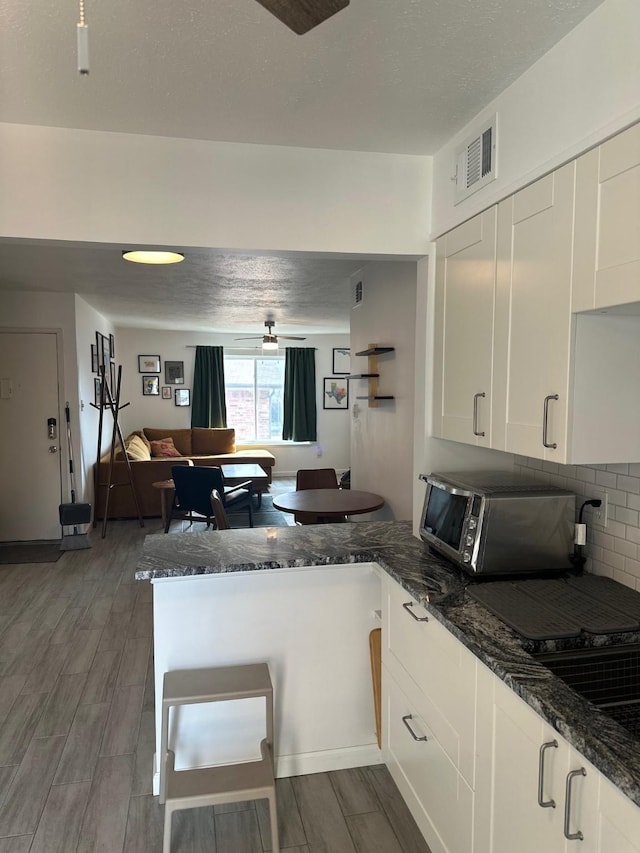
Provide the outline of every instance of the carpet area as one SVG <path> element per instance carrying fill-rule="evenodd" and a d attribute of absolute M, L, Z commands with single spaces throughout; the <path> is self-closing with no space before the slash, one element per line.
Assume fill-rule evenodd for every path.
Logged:
<path fill-rule="evenodd" d="M 38 563 L 52 563 L 57 561 L 62 555 L 59 543 L 0 543 L 0 565 L 15 564 Z"/>
<path fill-rule="evenodd" d="M 293 515 L 281 512 L 273 507 L 273 497 L 270 495 L 263 495 L 261 507 L 259 510 L 254 508 L 253 515 L 254 527 L 284 527 L 293 525 Z M 249 526 L 248 513 L 245 511 L 234 513 L 228 513 L 228 517 L 232 528 L 240 528 Z"/>

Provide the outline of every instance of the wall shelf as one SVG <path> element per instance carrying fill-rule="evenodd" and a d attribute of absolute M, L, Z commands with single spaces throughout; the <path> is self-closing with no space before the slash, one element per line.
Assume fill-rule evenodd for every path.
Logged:
<path fill-rule="evenodd" d="M 368 372 L 356 375 L 349 375 L 349 379 L 368 379 L 368 395 L 358 396 L 355 399 L 367 400 L 369 407 L 377 407 L 378 401 L 395 399 L 392 395 L 382 395 L 378 394 L 378 379 L 380 375 L 378 371 L 378 356 L 384 354 L 396 351 L 394 347 L 384 347 L 371 343 L 366 350 L 354 353 L 357 356 L 368 357 Z"/>

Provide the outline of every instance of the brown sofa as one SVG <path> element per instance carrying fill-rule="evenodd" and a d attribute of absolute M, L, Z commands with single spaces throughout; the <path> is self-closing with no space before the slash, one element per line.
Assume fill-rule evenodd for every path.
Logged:
<path fill-rule="evenodd" d="M 145 428 L 128 436 L 124 443 L 127 448 L 136 435 L 148 446 L 150 442 L 172 437 L 175 448 L 181 455 L 169 458 L 153 457 L 138 459 L 133 458 L 133 447 L 129 453 L 133 482 L 138 498 L 142 515 L 146 517 L 161 516 L 160 491 L 153 487 L 153 483 L 171 478 L 171 467 L 176 464 L 191 464 L 209 466 L 247 463 L 260 465 L 268 476 L 268 483 L 272 482 L 272 470 L 276 459 L 268 450 L 254 449 L 236 450 L 234 429 L 170 429 Z M 120 449 L 116 455 L 113 469 L 112 484 L 121 484 L 110 489 L 108 518 L 133 518 L 137 516 L 132 490 L 129 486 L 125 460 Z M 98 466 L 98 484 L 95 505 L 96 518 L 103 518 L 106 497 L 110 451 L 100 459 Z"/>

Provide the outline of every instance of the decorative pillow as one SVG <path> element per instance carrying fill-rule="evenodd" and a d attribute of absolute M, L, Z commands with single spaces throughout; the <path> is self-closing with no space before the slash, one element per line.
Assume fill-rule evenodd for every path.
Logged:
<path fill-rule="evenodd" d="M 149 455 L 151 455 L 151 447 L 150 442 L 147 438 L 142 430 L 136 430 L 131 433 L 130 437 L 134 436 L 138 436 L 146 447 L 149 452 Z"/>
<path fill-rule="evenodd" d="M 125 446 L 128 459 L 134 461 L 148 461 L 151 457 L 150 451 L 140 437 L 140 436 L 133 434 L 126 439 Z"/>
<path fill-rule="evenodd" d="M 165 438 L 151 441 L 151 453 L 152 457 L 170 458 L 183 456 L 175 447 L 173 439 L 172 437 L 167 437 Z"/>

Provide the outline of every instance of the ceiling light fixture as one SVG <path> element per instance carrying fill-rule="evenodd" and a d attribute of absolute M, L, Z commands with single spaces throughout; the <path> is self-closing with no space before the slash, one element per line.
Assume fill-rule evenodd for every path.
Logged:
<path fill-rule="evenodd" d="M 274 351 L 278 350 L 278 339 L 276 335 L 270 334 L 266 334 L 263 336 L 262 347 L 262 351 Z"/>
<path fill-rule="evenodd" d="M 134 263 L 151 264 L 170 264 L 182 262 L 185 256 L 181 253 L 172 251 L 127 250 L 122 252 L 123 259 Z"/>

